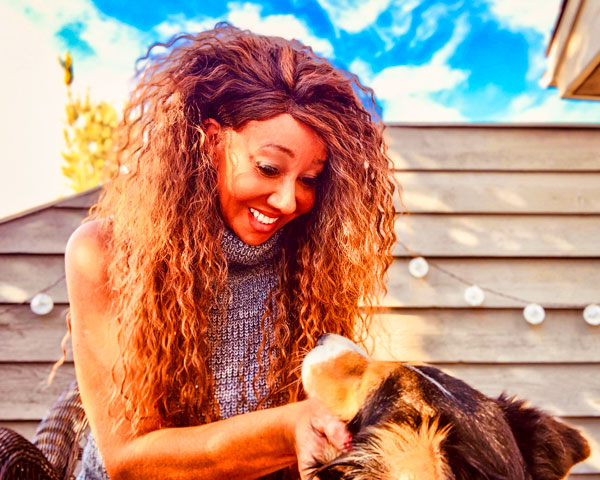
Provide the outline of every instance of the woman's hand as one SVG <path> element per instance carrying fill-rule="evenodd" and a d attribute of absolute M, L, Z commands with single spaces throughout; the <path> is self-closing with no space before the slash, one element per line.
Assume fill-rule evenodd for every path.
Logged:
<path fill-rule="evenodd" d="M 334 417 L 318 400 L 310 399 L 300 403 L 302 411 L 296 424 L 295 435 L 295 445 L 299 471 L 302 479 L 308 478 L 308 474 L 316 459 L 329 459 L 335 456 L 346 447 L 351 438 L 345 423 Z"/>

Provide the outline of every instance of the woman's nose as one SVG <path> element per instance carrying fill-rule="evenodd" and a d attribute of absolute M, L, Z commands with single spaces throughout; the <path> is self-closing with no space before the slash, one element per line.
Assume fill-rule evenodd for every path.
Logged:
<path fill-rule="evenodd" d="M 296 201 L 295 182 L 291 181 L 283 181 L 278 184 L 278 188 L 270 195 L 268 201 L 269 205 L 276 209 L 283 214 L 290 214 L 295 212 L 296 208 Z"/>

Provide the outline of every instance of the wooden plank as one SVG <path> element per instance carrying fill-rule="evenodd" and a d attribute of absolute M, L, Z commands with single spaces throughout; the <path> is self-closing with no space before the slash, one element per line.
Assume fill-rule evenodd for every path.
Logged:
<path fill-rule="evenodd" d="M 398 216 L 396 220 L 396 233 L 399 241 L 412 250 L 426 256 L 441 256 L 530 257 L 600 257 L 600 216 L 506 215 L 442 215 L 417 214 Z M 393 255 L 406 256 L 408 251 L 397 243 Z"/>
<path fill-rule="evenodd" d="M 450 310 L 426 309 L 403 309 L 395 312 L 378 314 L 375 318 L 370 332 L 376 343 L 375 353 L 379 355 L 389 354 L 404 360 L 431 362 L 503 362 L 507 363 L 528 362 L 544 363 L 563 362 L 600 362 L 600 329 L 584 323 L 581 310 L 557 310 L 548 313 L 548 317 L 543 324 L 534 328 L 524 321 L 521 310 L 487 309 L 454 309 Z M 0 361 L 39 362 L 52 362 L 61 357 L 60 343 L 67 329 L 65 318 L 67 306 L 63 305 L 57 306 L 49 315 L 40 317 L 32 313 L 28 306 L 15 305 L 4 311 L 0 319 Z M 72 359 L 69 342 L 68 359 Z"/>
<path fill-rule="evenodd" d="M 475 215 L 458 215 L 444 216 L 428 214 L 399 215 L 396 221 L 396 232 L 400 240 L 409 245 L 419 245 L 421 252 L 426 255 L 443 256 L 558 256 L 569 257 L 600 256 L 600 244 L 595 240 L 600 234 L 600 216 L 590 215 L 559 216 L 539 215 L 493 215 L 489 216 Z M 0 254 L 20 253 L 63 254 L 69 237 L 87 215 L 86 210 L 50 208 L 0 225 Z M 405 252 L 398 246 L 394 254 L 402 256 Z"/>
<path fill-rule="evenodd" d="M 600 173 L 565 173 L 485 172 L 397 172 L 395 177 L 402 187 L 403 207 L 397 197 L 395 205 L 397 211 L 407 210 L 413 213 L 505 213 L 582 214 L 600 214 Z"/>
<path fill-rule="evenodd" d="M 66 316 L 68 305 L 56 305 L 52 312 L 44 316 L 38 316 L 31 311 L 28 305 L 14 305 L 0 308 L 0 352 L 0 362 L 14 361 L 25 362 L 53 362 L 62 357 L 61 342 L 67 331 Z M 67 345 L 67 359 L 72 360 L 72 354 L 69 341 Z"/>
<path fill-rule="evenodd" d="M 0 420 L 5 421 L 22 421 L 39 420 L 44 416 L 48 409 L 74 378 L 74 369 L 72 363 L 66 364 L 60 367 L 52 384 L 48 386 L 47 381 L 52 365 L 44 363 L 29 364 L 11 363 L 0 364 L 0 406 Z"/>
<path fill-rule="evenodd" d="M 600 259 L 478 259 L 464 258 L 430 260 L 431 265 L 435 264 L 473 283 L 534 302 L 551 305 L 555 308 L 578 308 L 599 301 L 597 287 L 600 283 Z M 0 303 L 20 303 L 30 298 L 36 293 L 55 283 L 48 291 L 56 303 L 68 303 L 64 276 L 63 256 L 57 255 L 39 256 L 31 255 L 2 255 L 0 259 Z M 463 293 L 465 286 L 455 279 L 432 267 L 425 278 L 417 279 L 410 276 L 407 268 L 408 258 L 397 258 L 389 270 L 388 294 L 382 301 L 382 306 L 405 307 L 465 307 Z M 521 302 L 488 293 L 483 307 L 521 308 L 525 305 Z"/>
<path fill-rule="evenodd" d="M 389 313 L 382 313 L 375 316 L 370 329 L 369 349 L 375 357 L 432 363 L 457 363 L 461 362 L 490 363 L 545 363 L 600 362 L 600 328 L 591 326 L 584 322 L 581 311 L 571 310 L 552 311 L 544 323 L 534 328 L 525 321 L 521 310 L 486 309 L 465 309 L 447 310 L 431 309 L 417 310 L 407 309 Z"/>
<path fill-rule="evenodd" d="M 568 2 L 561 2 L 561 10 L 546 53 L 546 70 L 540 82 L 545 86 L 550 86 L 557 87 L 557 78 L 566 48 L 567 43 L 580 8 L 581 0 L 571 0 Z"/>
<path fill-rule="evenodd" d="M 91 189 L 72 196 L 56 202 L 55 206 L 61 208 L 59 207 L 72 208 L 84 208 L 88 209 L 97 202 L 99 195 L 100 195 L 101 187 L 95 187 Z"/>
<path fill-rule="evenodd" d="M 504 365 L 484 364 L 480 365 L 440 364 L 440 367 L 491 396 L 496 396 L 505 391 L 509 394 L 516 394 L 523 398 L 530 400 L 532 404 L 543 408 L 556 415 L 568 417 L 600 417 L 600 385 L 599 364 L 559 365 Z M 73 377 L 72 365 L 60 367 L 56 380 L 49 388 L 45 385 L 50 368 L 50 364 L 15 364 L 5 363 L 0 365 L 0 420 L 5 421 L 37 420 L 44 415 L 48 407 L 66 387 Z"/>
<path fill-rule="evenodd" d="M 418 279 L 411 276 L 408 271 L 408 259 L 395 259 L 389 271 L 388 294 L 382 301 L 382 306 L 395 307 L 465 307 L 464 292 L 467 285 L 440 270 L 442 269 L 460 277 L 470 284 L 475 284 L 508 295 L 526 300 L 522 302 L 487 292 L 482 308 L 523 308 L 527 303 L 534 302 L 547 307 L 560 308 L 582 308 L 591 303 L 596 303 L 600 301 L 598 289 L 600 282 L 600 259 L 476 259 L 462 258 L 464 259 L 441 259 L 429 260 L 430 268 L 426 277 Z"/>
<path fill-rule="evenodd" d="M 600 61 L 597 60 L 596 66 L 574 93 L 576 95 L 579 97 L 592 97 L 596 99 L 600 98 Z"/>
<path fill-rule="evenodd" d="M 600 149 L 600 130 L 562 127 L 545 127 L 537 128 L 500 126 L 488 127 L 468 126 L 431 127 L 423 126 L 400 126 L 387 128 L 385 135 L 391 157 L 397 170 L 504 170 L 553 171 L 558 170 L 573 171 L 600 170 L 600 157 L 597 153 Z"/>
<path fill-rule="evenodd" d="M 60 254 L 64 253 L 66 244 L 69 237 L 87 215 L 87 209 L 75 209 L 55 208 L 51 207 L 13 220 L 0 225 L 0 254 L 13 253 L 27 253 Z"/>
<path fill-rule="evenodd" d="M 583 1 L 574 24 L 573 30 L 569 35 L 564 57 L 557 76 L 557 82 L 561 96 L 571 96 L 576 89 L 598 63 L 598 58 L 600 37 L 598 33 L 600 29 L 600 3 L 596 1 Z"/>
<path fill-rule="evenodd" d="M 0 255 L 0 303 L 21 303 L 29 300 L 37 293 L 51 286 L 46 292 L 52 297 L 55 303 L 68 303 L 66 284 L 64 278 L 64 260 L 63 255 Z"/>

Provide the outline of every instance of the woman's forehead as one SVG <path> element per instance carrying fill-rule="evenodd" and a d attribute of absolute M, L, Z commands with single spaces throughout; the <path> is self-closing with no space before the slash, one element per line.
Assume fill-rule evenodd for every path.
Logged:
<path fill-rule="evenodd" d="M 325 162 L 327 157 L 327 152 L 324 141 L 311 127 L 297 120 L 288 114 L 281 114 L 266 120 L 253 120 L 246 123 L 241 129 L 236 132 L 246 144 L 250 148 L 254 150 L 270 150 L 291 158 L 310 156 L 314 162 L 321 164 Z"/>

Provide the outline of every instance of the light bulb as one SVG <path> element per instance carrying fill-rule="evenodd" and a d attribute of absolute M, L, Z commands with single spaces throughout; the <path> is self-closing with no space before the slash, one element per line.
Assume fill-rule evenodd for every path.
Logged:
<path fill-rule="evenodd" d="M 427 261 L 422 257 L 416 257 L 411 260 L 408 265 L 408 270 L 411 275 L 416 278 L 421 278 L 428 274 L 429 268 Z"/>
<path fill-rule="evenodd" d="M 586 306 L 583 312 L 583 316 L 585 320 L 589 325 L 596 326 L 600 325 L 600 306 L 596 304 L 591 304 Z"/>
<path fill-rule="evenodd" d="M 526 306 L 523 312 L 524 317 L 526 321 L 532 325 L 536 325 L 540 324 L 544 321 L 545 317 L 545 311 L 543 307 L 538 304 L 533 304 L 533 303 Z"/>
<path fill-rule="evenodd" d="M 467 288 L 466 287 L 464 294 L 464 298 L 465 302 L 472 306 L 480 306 L 484 301 L 485 295 L 482 289 L 476 285 L 473 285 Z"/>
<path fill-rule="evenodd" d="M 38 315 L 45 315 L 51 312 L 54 306 L 54 303 L 51 296 L 47 294 L 43 293 L 37 293 L 33 298 L 30 303 L 30 307 L 33 312 Z"/>

